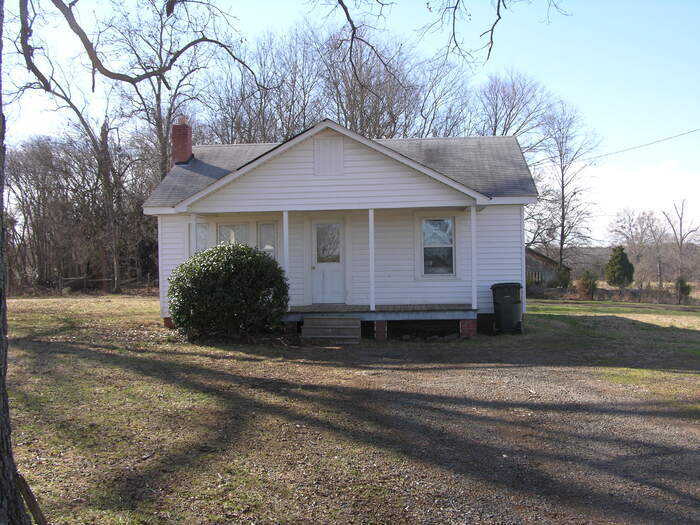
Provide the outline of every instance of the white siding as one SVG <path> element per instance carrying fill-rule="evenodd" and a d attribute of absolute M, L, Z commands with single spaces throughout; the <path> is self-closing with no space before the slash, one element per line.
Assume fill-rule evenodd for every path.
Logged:
<path fill-rule="evenodd" d="M 355 141 L 329 130 L 301 143 L 191 205 L 190 209 L 198 213 L 291 210 L 318 210 L 441 206 L 465 206 L 473 202 L 472 198 Z M 316 160 L 322 144 L 331 149 L 320 159 Z M 342 154 L 342 169 L 338 169 L 336 158 Z M 325 174 L 316 171 L 325 166 L 330 171 Z"/>
<path fill-rule="evenodd" d="M 168 285 L 168 279 L 172 271 L 180 264 L 186 260 L 189 254 L 189 235 L 190 215 L 164 215 L 159 217 L 159 230 L 158 234 L 159 242 L 159 287 L 161 310 L 161 317 L 169 316 L 167 299 Z"/>
<path fill-rule="evenodd" d="M 497 205 L 485 207 L 477 216 L 478 299 L 479 312 L 489 313 L 493 311 L 491 285 L 498 282 L 518 282 L 523 284 L 523 229 L 521 205 Z"/>
<path fill-rule="evenodd" d="M 464 209 L 436 209 L 416 211 L 417 210 L 376 210 L 375 216 L 375 299 L 377 304 L 465 304 L 471 301 L 470 248 L 468 217 Z M 416 275 L 419 262 L 416 246 L 421 241 L 416 230 L 416 221 L 423 214 L 439 217 L 455 217 L 456 257 L 456 275 L 448 277 L 424 278 Z M 355 304 L 369 304 L 368 279 L 368 213 L 354 212 L 349 222 L 352 256 L 352 292 L 351 301 Z"/>
<path fill-rule="evenodd" d="M 471 242 L 468 210 L 451 208 L 375 210 L 376 251 L 375 296 L 377 304 L 432 304 L 469 303 L 471 299 Z M 490 286 L 497 282 L 523 282 L 522 214 L 520 205 L 487 206 L 477 213 L 478 300 L 479 312 L 493 312 Z M 416 270 L 420 254 L 416 222 L 422 215 L 455 217 L 457 276 L 433 279 L 421 277 Z M 333 217 L 343 217 L 346 226 L 347 300 L 349 304 L 369 304 L 368 218 L 366 209 L 332 213 Z M 328 216 L 328 213 L 290 212 L 290 261 L 288 274 L 291 306 L 311 303 L 309 269 L 311 264 L 310 227 L 312 219 Z M 189 230 L 192 216 L 183 214 L 159 216 L 159 243 L 161 314 L 167 317 L 167 280 L 172 270 L 189 256 Z M 216 241 L 216 224 L 245 223 L 250 224 L 251 244 L 256 241 L 257 222 L 277 223 L 277 256 L 281 254 L 281 212 L 271 213 L 242 213 L 199 216 L 197 222 L 206 222 L 210 228 L 210 246 Z"/>

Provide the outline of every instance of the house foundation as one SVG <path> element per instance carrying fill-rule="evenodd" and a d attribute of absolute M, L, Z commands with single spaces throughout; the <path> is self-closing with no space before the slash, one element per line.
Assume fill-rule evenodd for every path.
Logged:
<path fill-rule="evenodd" d="M 463 319 L 459 321 L 459 336 L 463 339 L 475 337 L 477 333 L 477 319 Z"/>
<path fill-rule="evenodd" d="M 374 321 L 374 334 L 375 340 L 380 341 L 387 341 L 387 321 L 383 320 L 378 321 Z"/>

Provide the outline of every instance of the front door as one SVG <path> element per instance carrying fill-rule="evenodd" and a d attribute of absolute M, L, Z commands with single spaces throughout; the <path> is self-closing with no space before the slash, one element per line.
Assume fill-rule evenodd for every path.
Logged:
<path fill-rule="evenodd" d="M 345 289 L 343 237 L 343 223 L 336 221 L 315 221 L 312 226 L 312 266 L 311 270 L 312 292 L 312 303 L 345 303 Z"/>

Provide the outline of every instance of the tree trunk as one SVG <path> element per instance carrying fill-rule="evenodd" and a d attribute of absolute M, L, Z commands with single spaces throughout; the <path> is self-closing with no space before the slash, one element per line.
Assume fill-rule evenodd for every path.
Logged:
<path fill-rule="evenodd" d="M 6 273 L 4 193 L 5 177 L 5 118 L 2 109 L 2 50 L 4 19 L 4 0 L 0 0 L 0 212 L 0 367 L 0 523 L 11 525 L 30 525 L 30 521 L 18 490 L 17 481 L 17 470 L 12 451 L 9 401 L 6 385 L 6 380 L 8 357 L 7 320 L 6 305 Z"/>
<path fill-rule="evenodd" d="M 561 202 L 561 207 L 559 244 L 558 263 L 558 270 L 560 273 L 563 269 L 563 258 L 564 246 L 566 241 L 565 234 L 566 212 L 566 205 L 564 180 L 562 178 L 562 184 L 561 189 L 562 193 Z"/>
<path fill-rule="evenodd" d="M 105 211 L 108 230 L 110 238 L 111 252 L 112 280 L 111 292 L 118 293 L 121 287 L 120 278 L 119 258 L 118 247 L 118 230 L 115 213 L 114 192 L 112 177 L 112 163 L 109 148 L 109 124 L 106 118 L 102 125 L 100 132 L 99 149 L 97 157 L 98 163 L 98 175 L 104 187 L 104 195 Z"/>

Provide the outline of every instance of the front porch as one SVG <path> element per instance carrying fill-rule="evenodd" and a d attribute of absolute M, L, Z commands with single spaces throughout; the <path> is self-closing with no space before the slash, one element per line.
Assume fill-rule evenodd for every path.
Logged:
<path fill-rule="evenodd" d="M 190 213 L 190 254 L 220 242 L 244 242 L 265 251 L 278 260 L 288 278 L 290 289 L 290 309 L 286 321 L 302 321 L 305 314 L 336 314 L 360 316 L 364 320 L 433 320 L 442 315 L 444 319 L 467 319 L 474 315 L 477 308 L 477 264 L 476 207 L 455 207 L 363 209 L 209 213 Z"/>
<path fill-rule="evenodd" d="M 388 305 L 376 305 L 374 309 L 369 305 L 329 304 L 314 304 L 299 306 L 291 306 L 289 311 L 284 317 L 284 322 L 303 322 L 304 316 L 325 317 L 358 317 L 363 321 L 393 321 L 416 320 L 451 320 L 476 319 L 477 311 L 469 304 L 426 304 L 414 305 L 410 304 Z"/>
<path fill-rule="evenodd" d="M 329 327 L 340 324 L 342 329 L 346 329 L 346 322 L 355 322 L 357 327 L 356 340 L 352 342 L 359 342 L 360 326 L 370 322 L 371 336 L 377 340 L 386 340 L 389 335 L 389 323 L 405 321 L 413 322 L 448 321 L 457 321 L 456 327 L 460 338 L 469 338 L 475 336 L 477 331 L 477 311 L 469 304 L 417 304 L 377 305 L 373 308 L 368 305 L 330 304 L 311 304 L 313 305 L 293 306 L 283 318 L 288 336 L 297 337 L 301 325 L 303 338 L 306 330 L 305 321 L 314 323 L 313 333 L 318 331 L 320 324 L 322 331 L 325 324 Z M 334 330 L 328 330 L 328 338 L 335 339 Z"/>

